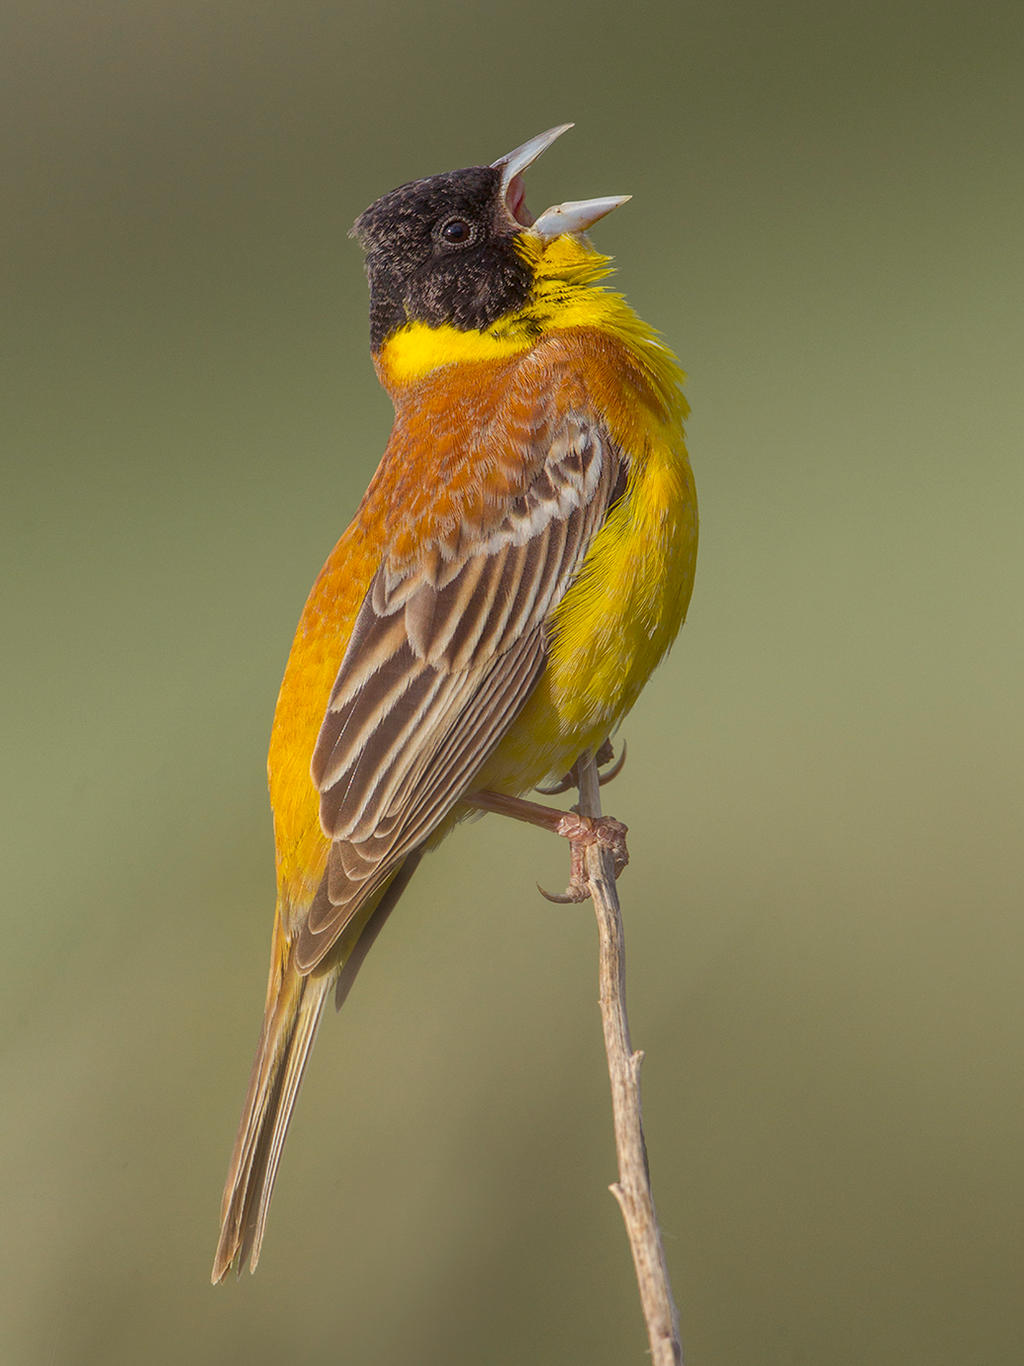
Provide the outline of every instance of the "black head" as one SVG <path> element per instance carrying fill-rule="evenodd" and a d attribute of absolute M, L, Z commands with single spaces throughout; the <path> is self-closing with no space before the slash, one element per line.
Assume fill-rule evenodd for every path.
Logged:
<path fill-rule="evenodd" d="M 514 238 L 524 227 L 513 214 L 506 199 L 506 178 L 498 166 L 469 168 L 411 182 L 380 198 L 357 219 L 352 231 L 365 250 L 370 292 L 371 347 L 376 354 L 393 332 L 411 320 L 434 326 L 447 323 L 462 330 L 485 328 L 526 302 L 531 288 L 531 271 L 515 249 Z"/>

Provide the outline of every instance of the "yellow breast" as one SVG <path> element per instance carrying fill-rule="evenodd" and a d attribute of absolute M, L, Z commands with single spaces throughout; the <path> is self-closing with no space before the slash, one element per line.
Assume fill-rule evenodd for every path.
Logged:
<path fill-rule="evenodd" d="M 681 405 L 665 412 L 637 400 L 631 384 L 607 380 L 601 388 L 610 435 L 631 460 L 625 495 L 616 502 L 594 542 L 576 578 L 552 617 L 548 663 L 521 715 L 479 775 L 478 785 L 508 792 L 524 792 L 548 775 L 565 773 L 583 749 L 596 747 L 623 719 L 681 627 L 693 588 L 698 540 L 698 517 L 695 487 L 684 444 Z"/>

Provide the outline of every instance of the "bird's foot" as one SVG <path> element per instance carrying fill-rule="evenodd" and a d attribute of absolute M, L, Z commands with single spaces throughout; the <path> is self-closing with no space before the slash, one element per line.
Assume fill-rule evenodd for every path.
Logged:
<path fill-rule="evenodd" d="M 570 881 L 565 893 L 560 895 L 551 894 L 539 888 L 549 900 L 566 904 L 581 902 L 591 895 L 585 865 L 585 850 L 596 843 L 612 852 L 615 877 L 619 875 L 628 862 L 626 840 L 627 828 L 623 823 L 609 816 L 591 817 L 580 815 L 575 809 L 565 812 L 518 797 L 481 789 L 466 796 L 463 800 L 474 808 L 508 816 L 540 827 L 569 840 L 571 852 Z"/>
<path fill-rule="evenodd" d="M 596 844 L 611 851 L 613 859 L 614 873 L 616 880 L 629 861 L 626 841 L 627 826 L 612 817 L 603 816 L 596 818 L 582 816 L 574 811 L 563 816 L 554 832 L 570 841 L 571 864 L 570 879 L 565 892 L 561 894 L 550 893 L 538 884 L 538 889 L 545 898 L 557 904 L 576 904 L 588 899 L 591 894 L 590 878 L 586 868 L 586 850 Z"/>

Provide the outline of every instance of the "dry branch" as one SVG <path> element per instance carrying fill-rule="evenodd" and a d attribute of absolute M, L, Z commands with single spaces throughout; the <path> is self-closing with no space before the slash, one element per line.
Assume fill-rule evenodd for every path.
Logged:
<path fill-rule="evenodd" d="M 681 1366 L 683 1359 L 676 1308 L 672 1296 L 661 1237 L 654 1208 L 642 1122 L 639 1077 L 644 1054 L 632 1051 L 625 1000 L 625 955 L 624 932 L 610 851 L 595 842 L 586 847 L 585 860 L 599 931 L 599 970 L 600 1004 L 611 1088 L 619 1178 L 610 1188 L 621 1209 L 631 1247 L 654 1366 Z M 580 794 L 579 813 L 597 818 L 601 813 L 598 771 L 593 755 L 586 752 L 575 767 Z"/>

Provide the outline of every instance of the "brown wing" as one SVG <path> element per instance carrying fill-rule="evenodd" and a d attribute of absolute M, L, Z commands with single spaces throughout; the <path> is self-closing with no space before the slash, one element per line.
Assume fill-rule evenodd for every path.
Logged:
<path fill-rule="evenodd" d="M 385 558 L 364 600 L 337 677 L 312 760 L 312 777 L 321 794 L 321 824 L 333 842 L 326 879 L 298 935 L 297 964 L 304 973 L 320 962 L 366 899 L 395 873 L 403 858 L 444 819 L 526 700 L 542 668 L 546 651 L 545 623 L 569 585 L 606 514 L 622 461 L 605 433 L 588 419 L 568 414 L 553 432 L 546 452 L 504 515 L 466 541 L 427 544 L 415 561 L 397 568 Z"/>

